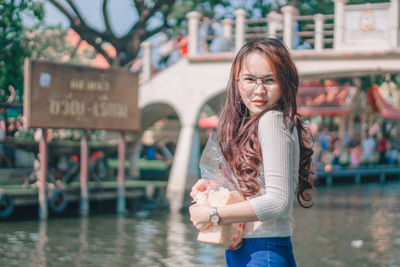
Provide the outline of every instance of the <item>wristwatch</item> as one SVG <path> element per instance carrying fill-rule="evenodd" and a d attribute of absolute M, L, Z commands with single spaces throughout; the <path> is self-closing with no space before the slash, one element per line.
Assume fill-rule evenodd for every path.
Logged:
<path fill-rule="evenodd" d="M 215 206 L 211 208 L 210 213 L 209 221 L 214 225 L 218 225 L 218 224 L 220 220 L 220 218 L 217 212 L 217 206 L 216 208 Z"/>

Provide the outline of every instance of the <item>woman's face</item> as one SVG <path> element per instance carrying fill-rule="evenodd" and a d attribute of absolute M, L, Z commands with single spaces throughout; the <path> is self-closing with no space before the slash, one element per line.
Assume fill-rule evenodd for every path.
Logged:
<path fill-rule="evenodd" d="M 238 89 L 243 102 L 248 109 L 251 116 L 256 115 L 265 110 L 270 108 L 280 100 L 281 96 L 281 91 L 266 57 L 259 53 L 253 52 L 245 58 L 239 75 L 238 82 L 239 87 Z"/>

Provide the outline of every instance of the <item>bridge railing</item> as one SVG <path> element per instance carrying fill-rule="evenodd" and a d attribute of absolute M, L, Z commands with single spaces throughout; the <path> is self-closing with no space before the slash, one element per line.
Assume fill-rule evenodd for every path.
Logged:
<path fill-rule="evenodd" d="M 230 52 L 229 58 L 243 46 L 246 41 L 257 38 L 270 37 L 281 39 L 291 49 L 295 50 L 308 49 L 309 51 L 322 52 L 326 50 L 334 51 L 375 50 L 399 49 L 400 40 L 399 23 L 400 17 L 399 10 L 400 0 L 390 0 L 390 2 L 358 5 L 346 5 L 347 0 L 332 0 L 335 6 L 333 14 L 300 15 L 297 9 L 292 6 L 281 7 L 280 13 L 272 11 L 264 18 L 248 18 L 247 10 L 239 9 L 234 12 L 234 19 L 229 18 L 219 21 L 212 21 L 211 25 L 216 28 L 213 34 L 204 34 L 205 21 L 200 13 L 196 11 L 189 12 L 186 16 L 188 23 L 188 57 L 193 58 L 201 54 L 215 54 L 223 52 Z M 145 82 L 150 79 L 151 69 L 150 55 L 152 46 L 146 41 L 142 46 L 144 53 L 143 59 L 141 81 Z M 216 58 L 225 58 L 225 56 L 216 55 Z M 211 43 L 220 44 L 208 46 Z"/>
<path fill-rule="evenodd" d="M 316 50 L 329 49 L 333 48 L 334 22 L 334 15 L 330 15 L 316 14 L 317 15 L 303 16 L 295 16 L 294 19 L 296 22 L 295 26 L 297 26 L 298 31 L 293 33 L 294 37 L 293 37 L 297 42 L 297 44 L 293 46 L 293 49 L 314 49 Z"/>
<path fill-rule="evenodd" d="M 227 19 L 220 21 L 215 21 L 214 24 L 220 24 L 222 29 L 220 34 L 226 44 L 219 48 L 217 52 L 230 51 L 237 52 L 246 41 L 257 38 L 270 37 L 274 37 L 283 40 L 290 49 L 312 49 L 317 51 L 328 49 L 342 50 L 348 48 L 345 38 L 346 30 L 351 29 L 345 25 L 346 21 L 347 12 L 351 6 L 345 6 L 347 0 L 333 0 L 335 7 L 335 13 L 326 15 L 320 14 L 310 15 L 304 16 L 299 14 L 298 10 L 292 6 L 286 6 L 281 8 L 280 13 L 273 11 L 268 14 L 265 18 L 259 18 L 255 19 L 247 17 L 247 11 L 242 9 L 235 10 L 235 19 Z M 399 48 L 399 0 L 391 0 L 391 3 L 383 3 L 371 5 L 372 8 L 377 9 L 386 8 L 387 15 L 386 22 L 390 41 L 390 48 Z M 199 39 L 199 28 L 202 24 L 201 20 L 202 18 L 199 12 L 194 11 L 187 14 L 189 39 L 189 57 L 197 55 L 208 51 L 202 50 L 200 46 L 202 40 L 214 40 L 220 36 L 214 35 Z M 366 3 L 360 10 L 368 10 L 369 6 Z"/>
<path fill-rule="evenodd" d="M 269 37 L 278 38 L 284 41 L 289 48 L 294 49 L 314 49 L 319 50 L 328 48 L 332 48 L 334 31 L 333 28 L 334 15 L 327 15 L 317 14 L 313 16 L 299 16 L 297 9 L 291 6 L 282 7 L 282 15 L 274 11 L 269 13 L 266 18 L 247 18 L 247 11 L 240 9 L 235 11 L 235 19 L 225 19 L 221 21 L 215 21 L 212 26 L 219 25 L 220 30 L 219 34 L 204 36 L 200 36 L 199 29 L 202 27 L 201 16 L 200 12 L 190 12 L 187 16 L 189 23 L 189 56 L 195 55 L 210 51 L 204 51 L 201 46 L 201 42 L 210 41 L 214 41 L 218 38 L 222 38 L 224 45 L 218 45 L 218 52 L 233 51 L 237 51 L 247 41 L 254 39 Z M 203 29 L 202 34 L 205 34 Z"/>

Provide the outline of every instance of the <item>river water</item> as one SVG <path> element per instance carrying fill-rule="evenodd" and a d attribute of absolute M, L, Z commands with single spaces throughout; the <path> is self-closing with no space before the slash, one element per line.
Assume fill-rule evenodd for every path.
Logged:
<path fill-rule="evenodd" d="M 98 215 L 87 218 L 57 218 L 42 222 L 36 220 L 0 222 L 0 266 L 139 266 L 178 266 L 182 267 L 199 266 L 224 266 L 224 251 L 196 241 L 197 231 L 190 223 L 187 213 L 170 214 L 166 211 L 140 211 L 121 218 L 114 215 Z M 294 210 L 295 226 L 293 240 L 295 257 L 299 266 L 311 267 L 332 266 L 400 266 L 400 182 L 382 185 L 372 184 L 367 185 L 324 188 L 318 188 L 315 206 L 310 209 L 304 209 L 296 205 Z"/>

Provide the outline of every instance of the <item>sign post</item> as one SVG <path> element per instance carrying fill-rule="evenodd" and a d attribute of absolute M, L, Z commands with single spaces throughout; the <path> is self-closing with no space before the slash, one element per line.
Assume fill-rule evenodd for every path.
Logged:
<path fill-rule="evenodd" d="M 47 129 L 43 128 L 42 127 L 42 132 L 39 143 L 39 149 L 40 173 L 38 189 L 39 213 L 39 218 L 42 219 L 47 219 L 48 217 L 48 209 L 46 193 L 47 176 L 48 152 L 48 147 L 46 137 L 47 139 Z"/>
<path fill-rule="evenodd" d="M 88 134 L 87 130 L 84 130 L 81 139 L 80 162 L 80 184 L 81 188 L 80 211 L 80 215 L 84 217 L 88 216 L 90 211 L 89 198 L 88 179 L 89 181 L 88 173 L 89 175 L 89 153 Z"/>
<path fill-rule="evenodd" d="M 126 210 L 125 192 L 124 181 L 125 161 L 126 149 L 126 145 L 125 132 L 121 130 L 120 134 L 118 152 L 119 165 L 118 166 L 118 173 L 117 177 L 118 189 L 117 211 L 118 214 L 123 214 Z"/>
<path fill-rule="evenodd" d="M 138 91 L 138 75 L 122 69 L 99 69 L 82 66 L 77 66 L 39 61 L 27 59 L 25 63 L 24 113 L 27 127 L 50 128 L 65 128 L 84 129 L 84 134 L 81 141 L 81 168 L 80 172 L 81 194 L 80 213 L 84 216 L 89 215 L 89 192 L 87 183 L 89 171 L 89 154 L 88 129 L 98 129 L 128 131 L 138 131 L 140 126 L 140 113 L 137 105 Z M 118 195 L 117 212 L 125 211 L 124 167 L 126 146 L 125 133 L 121 131 L 121 136 L 118 148 L 120 165 L 118 172 Z M 47 151 L 45 136 L 41 142 L 41 162 L 43 179 L 46 179 L 47 167 L 47 153 L 42 154 L 42 150 Z M 39 203 L 46 203 L 45 187 L 39 191 Z M 48 213 L 43 210 L 39 213 L 46 217 Z"/>

